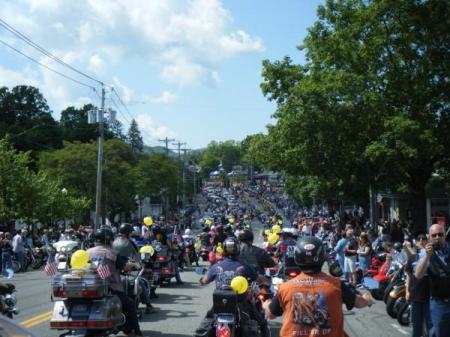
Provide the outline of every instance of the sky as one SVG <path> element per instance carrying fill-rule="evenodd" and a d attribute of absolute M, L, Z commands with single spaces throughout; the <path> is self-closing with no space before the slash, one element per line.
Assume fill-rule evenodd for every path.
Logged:
<path fill-rule="evenodd" d="M 324 1 L 316 0 L 78 0 L 0 0 L 0 19 L 49 52 L 81 72 L 106 84 L 106 107 L 114 109 L 126 132 L 133 117 L 136 121 L 146 144 L 151 146 L 162 145 L 158 140 L 168 137 L 186 143 L 186 147 L 192 149 L 205 148 L 210 141 L 242 140 L 248 135 L 266 131 L 266 125 L 276 122 L 270 118 L 276 108 L 275 103 L 267 101 L 260 90 L 262 59 L 279 60 L 288 55 L 297 63 L 304 62 L 303 54 L 297 49 L 316 19 L 317 6 Z M 80 107 L 88 102 L 100 106 L 99 93 L 101 89 L 98 83 L 59 64 L 30 46 L 0 25 L 0 86 L 30 85 L 37 86 L 47 100 L 55 119 L 59 120 L 61 110 L 69 106 Z M 93 87 L 96 91 L 67 79 L 35 63 L 4 45 L 2 41 L 44 65 L 76 80 Z M 110 89 L 117 91 L 124 106 Z"/>

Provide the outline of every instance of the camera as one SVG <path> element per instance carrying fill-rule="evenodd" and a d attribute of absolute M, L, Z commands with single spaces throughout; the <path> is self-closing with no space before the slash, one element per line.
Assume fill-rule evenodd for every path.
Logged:
<path fill-rule="evenodd" d="M 433 247 L 434 251 L 439 251 L 441 249 L 439 241 L 434 241 L 433 243 Z"/>

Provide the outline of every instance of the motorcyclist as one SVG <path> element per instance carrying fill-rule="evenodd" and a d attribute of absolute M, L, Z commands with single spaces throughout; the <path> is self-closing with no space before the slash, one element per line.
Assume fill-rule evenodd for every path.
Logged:
<path fill-rule="evenodd" d="M 112 245 L 113 250 L 119 255 L 132 260 L 136 262 L 140 261 L 140 257 L 137 247 L 130 237 L 133 231 L 133 227 L 129 224 L 125 223 L 119 227 L 119 234 L 113 242 Z M 139 278 L 139 284 L 142 288 L 142 303 L 146 305 L 146 314 L 153 313 L 154 309 L 150 302 L 150 294 L 148 282 L 145 278 Z"/>
<path fill-rule="evenodd" d="M 239 252 L 239 244 L 236 238 L 228 237 L 223 243 L 223 247 L 224 259 L 213 265 L 206 276 L 200 277 L 200 282 L 203 286 L 216 280 L 216 288 L 219 289 L 225 285 L 229 285 L 233 277 L 240 275 L 245 277 L 251 281 L 255 281 L 257 278 L 257 273 L 251 266 L 238 260 Z M 211 334 L 214 313 L 211 308 L 200 325 L 194 333 L 194 336 L 206 336 Z M 245 301 L 245 296 L 240 294 L 240 302 L 245 308 L 250 315 L 255 316 L 254 309 L 250 304 L 249 301 Z"/>
<path fill-rule="evenodd" d="M 218 225 L 215 227 L 215 231 L 216 233 L 214 237 L 214 246 L 216 246 L 220 243 L 223 243 L 227 236 L 224 231 L 223 225 Z"/>
<path fill-rule="evenodd" d="M 95 241 L 95 247 L 88 249 L 87 251 L 92 261 L 105 259 L 111 273 L 109 285 L 112 293 L 119 297 L 122 304 L 122 309 L 126 319 L 123 329 L 124 333 L 129 334 L 134 333 L 136 337 L 141 337 L 143 335 L 140 329 L 135 303 L 130 298 L 126 296 L 120 277 L 119 270 L 130 271 L 134 266 L 134 264 L 126 261 L 126 259 L 118 255 L 110 246 L 114 236 L 113 233 L 109 227 L 102 227 L 95 231 L 93 237 Z"/>
<path fill-rule="evenodd" d="M 166 232 L 158 225 L 154 225 L 152 228 L 154 239 L 156 241 L 163 245 L 166 245 L 173 254 L 174 251 L 174 247 L 172 243 L 168 238 Z M 183 284 L 183 283 L 180 276 L 178 265 L 175 260 L 174 267 L 176 274 L 176 283 L 179 284 Z"/>
<path fill-rule="evenodd" d="M 354 307 L 361 308 L 370 305 L 374 302 L 369 293 L 359 294 L 355 288 L 337 278 L 333 277 L 321 272 L 322 266 L 325 260 L 325 249 L 321 240 L 315 237 L 307 236 L 297 241 L 294 253 L 295 262 L 302 271 L 298 276 L 280 285 L 278 291 L 277 296 L 270 300 L 265 301 L 263 305 L 267 317 L 272 320 L 286 312 L 280 332 L 280 337 L 303 336 L 317 336 L 344 337 L 344 322 L 342 308 L 344 302 L 349 310 Z"/>
<path fill-rule="evenodd" d="M 240 231 L 238 238 L 240 242 L 240 246 L 239 261 L 245 261 L 251 266 L 259 273 L 262 275 L 264 274 L 265 268 L 271 268 L 275 266 L 275 263 L 269 254 L 268 254 L 262 249 L 252 244 L 254 239 L 254 236 L 252 231 L 248 229 L 243 229 L 245 230 Z"/>
<path fill-rule="evenodd" d="M 183 241 L 185 242 L 192 248 L 191 251 L 193 255 L 193 260 L 196 264 L 197 268 L 199 265 L 198 258 L 196 250 L 194 246 L 195 244 L 195 239 L 192 235 L 191 229 L 187 228 L 186 230 L 185 228 L 184 234 L 182 237 Z"/>
<path fill-rule="evenodd" d="M 285 273 L 286 269 L 292 267 L 296 267 L 294 259 L 294 250 L 297 242 L 294 237 L 294 230 L 296 233 L 296 229 L 292 228 L 283 228 L 280 233 L 281 239 L 277 245 L 277 249 L 274 255 L 280 258 L 279 259 L 282 263 L 282 268 L 281 273 Z"/>

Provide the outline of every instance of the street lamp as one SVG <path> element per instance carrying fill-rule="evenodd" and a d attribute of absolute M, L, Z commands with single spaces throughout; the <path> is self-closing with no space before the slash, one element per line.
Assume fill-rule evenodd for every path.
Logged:
<path fill-rule="evenodd" d="M 62 196 L 63 194 L 64 206 L 64 210 L 68 209 L 67 208 L 67 204 L 66 206 L 67 200 L 67 195 L 68 191 L 64 186 L 61 190 Z M 65 210 L 64 212 L 64 229 L 67 229 L 66 216 Z"/>
<path fill-rule="evenodd" d="M 138 216 L 138 221 L 141 222 L 142 216 L 142 202 L 139 195 L 137 193 L 134 198 L 135 202 L 138 207 L 137 218 Z"/>

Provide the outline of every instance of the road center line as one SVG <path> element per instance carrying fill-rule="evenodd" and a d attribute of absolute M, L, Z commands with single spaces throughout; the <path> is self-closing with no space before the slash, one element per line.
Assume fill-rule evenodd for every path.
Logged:
<path fill-rule="evenodd" d="M 53 311 L 49 311 L 35 316 L 31 318 L 20 322 L 21 325 L 27 328 L 29 328 L 42 323 L 50 319 L 52 315 Z"/>

